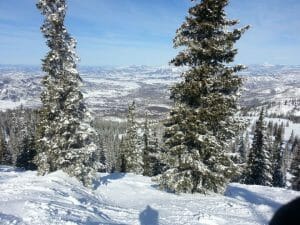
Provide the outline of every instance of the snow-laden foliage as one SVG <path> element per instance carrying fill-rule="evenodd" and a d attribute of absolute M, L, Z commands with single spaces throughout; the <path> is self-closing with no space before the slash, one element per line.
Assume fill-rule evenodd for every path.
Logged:
<path fill-rule="evenodd" d="M 148 118 L 147 114 L 146 116 L 143 128 L 143 175 L 146 176 L 155 176 L 161 173 L 163 165 L 160 161 L 159 157 L 159 153 L 160 149 L 158 140 L 157 133 L 154 129 L 151 129 Z"/>
<path fill-rule="evenodd" d="M 247 131 L 245 136 L 244 138 L 244 134 L 241 134 L 239 137 L 238 143 L 238 147 L 237 152 L 239 157 L 238 158 L 239 163 L 242 164 L 246 162 L 248 149 L 249 141 L 249 135 Z"/>
<path fill-rule="evenodd" d="M 189 14 L 182 26 L 178 29 L 174 42 L 174 47 L 186 47 L 170 62 L 177 66 L 188 66 L 188 70 L 182 74 L 183 81 L 174 86 L 171 91 L 175 104 L 166 123 L 166 128 L 164 136 L 166 151 L 165 160 L 169 168 L 159 179 L 161 188 L 177 192 L 223 192 L 226 185 L 233 174 L 235 169 L 232 161 L 228 155 L 229 143 L 241 128 L 241 121 L 234 116 L 238 110 L 237 101 L 239 94 L 239 88 L 242 84 L 242 80 L 235 73 L 243 69 L 242 65 L 232 66 L 227 65 L 233 62 L 238 50 L 234 48 L 234 44 L 249 27 L 228 29 L 238 24 L 237 20 L 228 20 L 224 10 L 229 0 L 204 0 L 189 9 Z"/>
<path fill-rule="evenodd" d="M 299 137 L 296 137 L 293 145 L 292 148 L 293 157 L 291 165 L 291 174 L 293 175 L 292 182 L 292 187 L 295 191 L 296 190 L 300 191 L 300 142 L 298 138 Z"/>
<path fill-rule="evenodd" d="M 283 140 L 284 128 L 282 123 L 278 128 L 275 137 L 273 149 L 273 160 L 272 186 L 277 187 L 285 187 L 286 183 L 286 175 L 285 156 L 284 158 L 285 153 L 283 144 Z"/>
<path fill-rule="evenodd" d="M 0 130 L 0 164 L 4 165 L 10 163 L 11 159 L 7 156 L 10 156 L 8 150 L 7 143 L 5 139 L 4 133 L 1 127 Z"/>
<path fill-rule="evenodd" d="M 42 82 L 45 88 L 41 94 L 41 98 L 43 105 L 40 111 L 39 138 L 39 151 L 36 160 L 40 174 L 45 174 L 60 169 L 77 178 L 87 185 L 91 183 L 96 167 L 94 160 L 94 156 L 97 148 L 94 142 L 95 133 L 94 129 L 90 127 L 91 116 L 84 104 L 82 95 L 80 88 L 82 81 L 76 68 L 76 62 L 78 59 L 75 52 L 76 42 L 69 34 L 64 26 L 64 22 L 66 11 L 66 0 L 41 0 L 37 3 L 37 7 L 45 17 L 41 30 L 47 40 L 47 44 L 50 50 L 43 60 L 43 71 L 47 73 Z"/>
<path fill-rule="evenodd" d="M 252 146 L 248 157 L 247 166 L 245 173 L 245 184 L 252 184 L 270 186 L 272 185 L 272 170 L 271 155 L 270 148 L 268 148 L 267 144 L 266 131 L 266 127 L 264 121 L 264 112 L 262 108 L 258 121 L 256 123 Z"/>
<path fill-rule="evenodd" d="M 37 120 L 37 114 L 36 110 L 25 108 L 21 107 L 13 110 L 7 110 L 0 113 L 0 164 L 5 165 L 12 165 L 21 167 L 27 169 L 35 169 L 36 167 L 32 161 L 36 154 L 35 137 L 35 132 Z"/>
<path fill-rule="evenodd" d="M 124 172 L 130 172 L 138 174 L 143 174 L 143 160 L 141 144 L 139 140 L 140 140 L 138 136 L 138 128 L 135 116 L 135 102 L 133 102 L 128 108 L 127 122 L 127 126 L 125 134 L 123 137 L 121 145 L 121 163 L 121 171 Z"/>

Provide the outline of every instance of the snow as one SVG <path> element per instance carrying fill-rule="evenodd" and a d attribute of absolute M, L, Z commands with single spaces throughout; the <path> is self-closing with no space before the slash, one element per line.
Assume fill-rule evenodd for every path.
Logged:
<path fill-rule="evenodd" d="M 158 190 L 156 185 L 150 178 L 131 174 L 101 174 L 101 179 L 96 182 L 93 190 L 83 187 L 76 179 L 68 177 L 65 173 L 60 171 L 44 176 L 36 176 L 36 172 L 30 171 L 19 171 L 10 167 L 0 166 L 0 224 L 7 225 L 61 225 L 88 225 L 109 224 L 148 225 L 177 225 L 181 224 L 194 225 L 227 225 L 267 224 L 273 213 L 280 205 L 300 196 L 300 192 L 276 188 L 257 186 L 250 186 L 233 183 L 228 186 L 224 196 L 214 195 L 207 196 L 198 194 L 187 194 L 177 195 Z"/>
<path fill-rule="evenodd" d="M 291 135 L 291 134 L 293 130 L 295 136 L 299 136 L 300 134 L 300 123 L 294 123 L 293 121 L 286 119 L 278 118 L 274 118 L 266 117 L 264 120 L 266 125 L 268 122 L 272 121 L 274 125 L 276 123 L 280 125 L 282 122 L 284 126 L 284 140 L 287 141 L 288 141 Z M 243 117 L 248 120 L 249 120 L 249 125 L 247 129 L 249 133 L 251 130 L 251 126 L 253 126 L 257 120 L 259 118 L 256 116 L 252 116 L 254 117 Z M 288 125 L 288 126 L 285 125 L 289 124 Z"/>
<path fill-rule="evenodd" d="M 13 109 L 25 104 L 25 101 L 20 101 L 14 102 L 10 100 L 0 100 L 0 110 L 5 111 L 7 109 Z"/>
<path fill-rule="evenodd" d="M 127 121 L 125 118 L 121 118 L 112 116 L 107 116 L 102 118 L 104 119 L 102 120 L 114 122 L 123 123 Z"/>
<path fill-rule="evenodd" d="M 294 135 L 297 136 L 299 136 L 300 134 L 300 123 L 295 123 L 287 119 L 277 118 L 266 118 L 266 123 L 268 123 L 270 121 L 274 122 L 272 123 L 276 123 L 280 124 L 283 123 L 285 125 L 288 123 L 288 126 L 285 126 L 284 127 L 285 130 L 284 135 L 284 140 L 287 141 L 288 141 L 291 135 L 292 131 L 294 131 Z"/>
<path fill-rule="evenodd" d="M 278 104 L 274 106 L 273 106 L 267 110 L 268 115 L 269 114 L 282 115 L 289 115 L 300 116 L 300 111 L 298 107 L 297 109 L 297 106 L 289 104 L 286 105 L 282 104 Z M 300 96 L 300 92 L 299 90 L 299 94 L 295 94 L 295 96 Z"/>

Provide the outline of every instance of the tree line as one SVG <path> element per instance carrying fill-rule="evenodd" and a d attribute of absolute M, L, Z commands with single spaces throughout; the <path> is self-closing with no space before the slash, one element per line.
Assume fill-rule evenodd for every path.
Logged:
<path fill-rule="evenodd" d="M 283 137 L 286 124 L 269 121 L 267 124 L 265 121 L 263 111 L 262 111 L 259 118 L 250 131 L 243 132 L 231 143 L 229 154 L 236 168 L 235 173 L 231 180 L 240 183 L 292 188 L 299 191 L 299 180 L 300 148 L 299 137 L 292 132 L 288 141 L 284 141 Z M 167 148 L 164 144 L 163 138 L 164 128 L 162 124 L 157 121 L 151 120 L 147 117 L 143 118 L 143 122 L 138 122 L 135 113 L 135 104 L 134 102 L 128 106 L 128 112 L 127 121 L 123 122 L 106 121 L 101 118 L 95 118 L 93 125 L 97 133 L 97 160 L 99 164 L 98 172 L 121 172 L 125 173 L 129 172 L 146 176 L 154 177 L 168 170 L 165 160 Z M 20 108 L 4 112 L 0 112 L 0 160 L 1 164 L 14 166 L 28 170 L 36 170 L 35 158 L 37 154 L 37 126 L 39 117 L 36 110 L 20 107 Z M 286 175 L 291 175 L 289 180 Z"/>

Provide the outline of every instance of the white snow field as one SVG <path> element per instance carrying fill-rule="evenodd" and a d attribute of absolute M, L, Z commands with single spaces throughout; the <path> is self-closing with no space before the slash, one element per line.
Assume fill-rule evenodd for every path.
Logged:
<path fill-rule="evenodd" d="M 35 171 L 19 171 L 10 167 L 0 166 L 0 225 L 89 225 L 112 224 L 145 225 L 230 225 L 244 225 L 267 224 L 276 209 L 281 205 L 299 196 L 300 192 L 276 188 L 257 186 L 250 186 L 238 184 L 230 184 L 224 196 L 220 195 L 181 194 L 177 195 L 158 190 L 155 184 L 150 178 L 131 174 L 101 174 L 101 179 L 96 183 L 93 190 L 83 187 L 79 182 L 60 171 L 44 176 L 37 176 Z"/>

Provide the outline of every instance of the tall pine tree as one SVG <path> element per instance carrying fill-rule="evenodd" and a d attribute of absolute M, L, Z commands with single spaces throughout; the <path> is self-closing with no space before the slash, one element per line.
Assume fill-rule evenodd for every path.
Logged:
<path fill-rule="evenodd" d="M 248 136 L 246 132 L 246 136 L 245 138 L 243 133 L 242 133 L 239 138 L 239 142 L 237 151 L 239 156 L 239 160 L 238 158 L 239 164 L 244 164 L 246 162 L 248 149 Z"/>
<path fill-rule="evenodd" d="M 292 149 L 293 153 L 292 151 L 293 156 L 292 160 L 291 167 L 290 171 L 293 176 L 292 180 L 291 181 L 292 185 L 292 189 L 299 191 L 300 191 L 300 142 L 298 137 L 296 137 L 294 141 L 293 147 Z"/>
<path fill-rule="evenodd" d="M 178 30 L 174 42 L 174 47 L 186 47 L 170 62 L 176 66 L 187 66 L 188 70 L 182 74 L 183 81 L 174 86 L 171 91 L 171 96 L 175 104 L 165 125 L 164 143 L 167 151 L 164 157 L 168 168 L 162 175 L 159 180 L 161 188 L 177 192 L 198 192 L 202 193 L 213 192 L 223 192 L 226 185 L 234 173 L 233 163 L 227 153 L 229 147 L 228 144 L 237 133 L 240 128 L 240 121 L 234 116 L 238 109 L 237 105 L 238 93 L 239 88 L 242 84 L 242 80 L 235 74 L 244 67 L 227 65 L 233 62 L 238 50 L 234 48 L 234 44 L 249 27 L 228 29 L 238 24 L 237 20 L 228 20 L 224 9 L 228 4 L 228 0 L 203 0 L 189 9 L 189 14 L 186 20 Z"/>
<path fill-rule="evenodd" d="M 122 172 L 131 172 L 137 174 L 143 174 L 143 159 L 141 146 L 139 142 L 139 139 L 137 130 L 138 128 L 135 116 L 135 102 L 128 106 L 127 125 L 126 132 L 123 138 L 121 146 L 123 148 L 121 149 L 122 153 L 121 154 Z M 125 166 L 125 171 L 124 169 Z"/>
<path fill-rule="evenodd" d="M 7 142 L 6 143 L 4 132 L 2 127 L 0 127 L 0 164 L 7 165 L 11 164 L 11 157 L 8 151 Z"/>
<path fill-rule="evenodd" d="M 286 174 L 284 162 L 284 155 L 283 138 L 284 128 L 282 123 L 278 128 L 277 131 L 274 142 L 273 153 L 273 172 L 272 177 L 273 175 L 272 181 L 272 185 L 276 187 L 284 187 L 286 182 L 286 178 L 285 174 Z"/>
<path fill-rule="evenodd" d="M 90 127 L 91 117 L 83 101 L 83 96 L 80 90 L 82 81 L 76 68 L 76 63 L 78 59 L 75 53 L 76 41 L 69 34 L 64 25 L 64 21 L 66 13 L 66 0 L 39 0 L 37 7 L 45 17 L 41 30 L 47 40 L 47 44 L 50 50 L 43 61 L 43 70 L 46 74 L 42 81 L 45 88 L 42 93 L 41 98 L 43 106 L 40 112 L 40 121 L 38 129 L 39 135 L 38 146 L 39 146 L 36 161 L 40 175 L 61 169 L 70 175 L 76 177 L 86 185 L 90 185 L 96 168 L 94 157 L 97 148 L 94 143 L 96 132 Z"/>
<path fill-rule="evenodd" d="M 245 173 L 245 184 L 252 184 L 270 186 L 272 185 L 272 167 L 270 159 L 270 150 L 267 145 L 266 140 L 266 129 L 264 121 L 264 112 L 262 108 L 258 121 L 257 120 L 256 125 L 253 140 L 252 147 L 251 147 L 247 163 L 247 167 Z"/>
<path fill-rule="evenodd" d="M 144 124 L 143 145 L 143 175 L 146 176 L 154 176 L 158 175 L 161 171 L 162 170 L 161 166 L 162 167 L 161 163 L 159 159 L 159 147 L 158 140 L 156 132 L 150 129 L 149 126 L 148 117 L 146 114 L 146 118 Z"/>
<path fill-rule="evenodd" d="M 36 155 L 35 142 L 34 135 L 32 134 L 30 135 L 26 135 L 22 141 L 21 150 L 19 151 L 21 151 L 17 158 L 16 162 L 16 166 L 20 168 L 22 168 L 26 170 L 36 170 L 36 166 L 34 162 L 33 163 L 34 158 Z"/>

